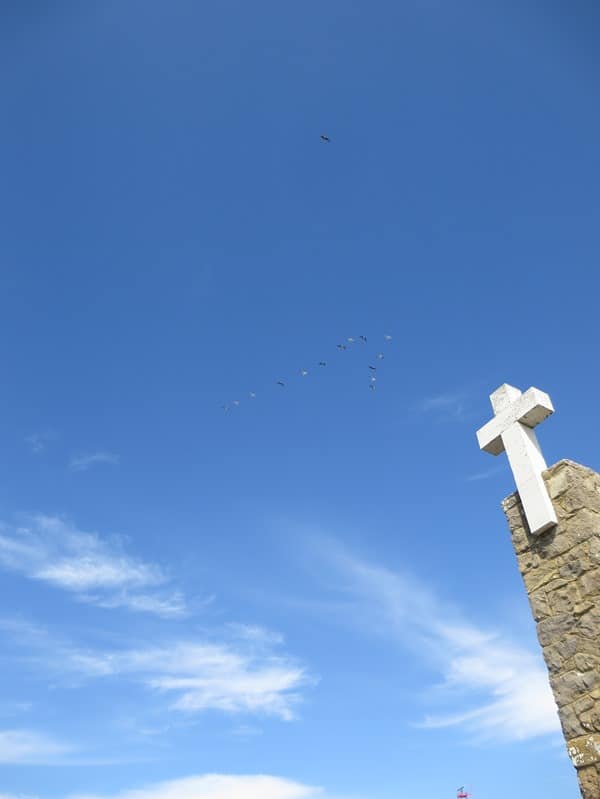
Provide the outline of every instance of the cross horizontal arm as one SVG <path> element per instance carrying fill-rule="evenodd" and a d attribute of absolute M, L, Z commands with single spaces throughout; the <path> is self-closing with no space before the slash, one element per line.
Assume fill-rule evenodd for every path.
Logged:
<path fill-rule="evenodd" d="M 496 456 L 504 451 L 504 446 L 501 436 L 513 423 L 518 422 L 530 428 L 534 427 L 554 412 L 554 408 L 548 394 L 535 388 L 530 388 L 498 415 L 477 431 L 477 437 L 480 449 Z"/>

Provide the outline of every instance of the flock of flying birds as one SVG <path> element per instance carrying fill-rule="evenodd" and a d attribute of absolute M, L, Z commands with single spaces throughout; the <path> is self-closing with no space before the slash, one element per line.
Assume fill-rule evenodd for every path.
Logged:
<path fill-rule="evenodd" d="M 356 343 L 367 345 L 367 338 L 364 334 L 357 337 L 347 337 L 344 342 L 336 345 L 339 351 L 344 351 Z M 377 376 L 377 366 L 372 363 L 368 363 L 368 388 L 372 391 L 376 390 Z M 237 399 L 222 405 L 222 409 L 226 412 L 241 405 L 241 400 Z M 301 368 L 298 373 L 302 378 L 307 377 L 310 373 L 309 369 L 305 368 Z M 278 379 L 274 383 L 282 389 L 285 389 L 287 384 L 284 379 Z M 324 143 L 331 143 L 331 138 L 325 134 L 320 134 L 320 140 Z M 377 352 L 373 360 L 380 361 L 384 359 L 384 352 Z M 327 367 L 327 361 L 322 360 L 318 362 L 318 369 L 322 369 Z M 250 391 L 248 394 L 248 400 L 254 400 L 257 396 L 256 392 Z M 384 334 L 384 342 L 389 343 L 392 339 L 392 335 Z"/>
<path fill-rule="evenodd" d="M 378 365 L 385 357 L 384 351 L 378 351 L 367 365 L 368 389 L 372 391 L 376 390 Z M 343 352 L 355 345 L 360 346 L 367 345 L 368 341 L 366 335 L 361 335 L 357 337 L 347 337 L 343 342 L 336 345 L 336 349 L 340 352 Z M 241 399 L 236 399 L 222 405 L 222 409 L 227 412 L 241 405 Z M 310 369 L 302 367 L 298 371 L 300 378 L 306 378 L 310 373 Z M 287 385 L 287 381 L 283 379 L 277 379 L 273 383 L 283 390 Z M 317 370 L 321 370 L 327 368 L 328 363 L 325 359 L 317 362 Z M 383 337 L 384 344 L 389 344 L 392 340 L 392 336 L 386 333 Z M 257 398 L 256 392 L 250 391 L 247 396 L 248 400 L 253 400 Z"/>

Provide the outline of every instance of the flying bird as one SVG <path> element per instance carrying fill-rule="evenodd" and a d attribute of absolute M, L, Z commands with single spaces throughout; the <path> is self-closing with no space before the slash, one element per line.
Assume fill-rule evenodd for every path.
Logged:
<path fill-rule="evenodd" d="M 332 142 L 331 141 L 330 137 L 324 134 L 321 134 L 320 137 L 321 141 L 328 143 Z"/>
<path fill-rule="evenodd" d="M 366 335 L 360 335 L 355 337 L 348 336 L 335 346 L 339 351 L 345 351 L 353 348 L 352 345 L 358 342 L 367 344 L 368 340 Z M 376 375 L 378 367 L 373 364 L 369 364 L 367 360 L 368 373 L 369 375 L 369 389 L 373 391 L 376 387 L 377 376 Z M 228 413 L 246 402 L 239 399 L 228 401 L 220 406 L 224 413 Z M 274 381 L 280 388 L 287 388 L 287 379 L 292 380 L 291 387 L 293 383 L 293 379 L 288 374 L 288 378 Z M 300 376 L 305 377 L 309 375 L 313 367 L 309 368 L 301 368 L 296 371 Z M 381 351 L 368 357 L 378 360 L 384 360 L 384 352 Z M 248 391 L 243 395 L 252 400 L 257 399 L 257 393 L 254 391 Z M 319 368 L 323 368 L 328 366 L 328 362 L 323 360 L 316 362 Z M 383 336 L 385 342 L 390 342 L 393 338 L 391 334 L 385 333 Z M 323 134 L 322 139 L 325 141 L 330 141 L 329 137 Z"/>

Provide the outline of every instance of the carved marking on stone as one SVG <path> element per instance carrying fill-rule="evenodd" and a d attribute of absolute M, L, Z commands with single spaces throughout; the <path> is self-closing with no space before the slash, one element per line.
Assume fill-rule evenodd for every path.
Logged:
<path fill-rule="evenodd" d="M 524 393 L 508 384 L 504 384 L 489 396 L 496 416 L 476 432 L 480 449 L 495 455 L 506 451 L 530 530 L 534 535 L 557 525 L 557 518 L 541 474 L 547 468 L 533 428 L 555 411 L 548 394 L 532 387 Z"/>
<path fill-rule="evenodd" d="M 569 741 L 567 745 L 569 756 L 574 766 L 578 769 L 587 766 L 600 762 L 600 734 L 595 734 L 583 735 Z"/>

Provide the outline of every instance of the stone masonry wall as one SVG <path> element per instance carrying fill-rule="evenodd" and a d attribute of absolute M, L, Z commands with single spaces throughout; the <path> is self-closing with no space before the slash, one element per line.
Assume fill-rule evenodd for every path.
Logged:
<path fill-rule="evenodd" d="M 537 536 L 531 536 L 517 492 L 508 497 L 503 503 L 519 565 L 537 627 L 537 633 L 547 667 L 570 757 L 577 771 L 582 797 L 586 799 L 600 799 L 600 475 L 574 462 L 562 460 L 543 474 L 560 523 L 554 528 Z"/>

